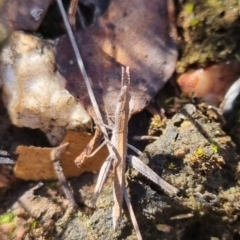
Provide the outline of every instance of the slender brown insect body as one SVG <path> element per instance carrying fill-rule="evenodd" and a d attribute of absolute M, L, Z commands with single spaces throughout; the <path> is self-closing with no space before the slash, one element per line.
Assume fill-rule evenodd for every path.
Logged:
<path fill-rule="evenodd" d="M 115 175 L 114 180 L 114 187 L 113 194 L 114 198 L 113 215 L 113 221 L 114 229 L 117 229 L 118 222 L 121 216 L 123 200 L 124 191 L 125 187 L 125 174 L 127 151 L 127 146 L 128 122 L 130 114 L 129 105 L 130 100 L 130 96 L 128 88 L 128 85 L 123 85 L 124 83 L 129 85 L 129 69 L 127 66 L 126 70 L 122 67 L 122 85 L 121 92 L 119 96 L 115 113 L 115 124 L 112 133 L 112 137 L 111 141 L 115 148 L 114 150 L 117 157 L 114 160 L 114 171 Z M 127 77 L 127 82 L 125 78 L 125 77 Z"/>

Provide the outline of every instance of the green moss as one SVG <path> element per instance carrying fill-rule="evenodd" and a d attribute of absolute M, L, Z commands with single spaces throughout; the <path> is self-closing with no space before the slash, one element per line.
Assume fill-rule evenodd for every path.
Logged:
<path fill-rule="evenodd" d="M 151 121 L 148 132 L 150 136 L 151 135 L 158 135 L 165 126 L 166 124 L 166 119 L 164 118 L 162 118 L 158 115 L 154 115 L 152 119 L 151 120 Z"/>
<path fill-rule="evenodd" d="M 218 146 L 216 145 L 212 145 L 211 148 L 214 153 L 217 153 L 218 151 Z"/>
<path fill-rule="evenodd" d="M 52 189 L 56 189 L 57 185 L 57 181 L 53 181 L 49 183 L 49 187 Z"/>
<path fill-rule="evenodd" d="M 206 3 L 207 5 L 211 7 L 216 7 L 214 8 L 221 6 L 222 4 L 222 0 L 207 0 Z"/>
<path fill-rule="evenodd" d="M 168 165 L 168 168 L 172 170 L 176 169 L 176 165 L 172 162 Z"/>
<path fill-rule="evenodd" d="M 15 213 L 12 211 L 10 211 L 1 215 L 0 216 L 0 224 L 9 223 L 13 222 L 15 217 Z"/>
<path fill-rule="evenodd" d="M 191 26 L 194 27 L 198 25 L 199 21 L 197 18 L 193 18 L 190 22 Z"/>
<path fill-rule="evenodd" d="M 36 229 L 38 227 L 39 223 L 37 220 L 34 220 L 30 225 L 30 229 Z"/>
<path fill-rule="evenodd" d="M 198 148 L 196 152 L 198 156 L 199 155 L 200 156 L 204 154 L 204 149 L 202 148 Z"/>
<path fill-rule="evenodd" d="M 194 4 L 192 3 L 186 3 L 184 6 L 184 11 L 188 14 L 192 14 L 194 9 Z"/>

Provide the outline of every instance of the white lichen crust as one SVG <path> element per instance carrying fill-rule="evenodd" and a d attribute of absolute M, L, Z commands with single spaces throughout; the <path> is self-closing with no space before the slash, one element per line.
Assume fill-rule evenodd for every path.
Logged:
<path fill-rule="evenodd" d="M 12 123 L 20 127 L 38 128 L 45 132 L 51 144 L 54 145 L 58 144 L 67 130 L 85 130 L 91 128 L 91 118 L 81 104 L 65 89 L 64 84 L 65 81 L 56 70 L 54 53 L 49 43 L 44 42 L 42 39 L 20 32 L 14 32 L 9 39 L 7 43 L 2 50 L 0 56 L 0 83 L 2 87 L 3 100 L 8 110 Z"/>

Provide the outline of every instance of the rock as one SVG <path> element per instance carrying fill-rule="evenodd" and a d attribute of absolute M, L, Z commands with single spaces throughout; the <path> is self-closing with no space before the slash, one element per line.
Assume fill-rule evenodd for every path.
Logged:
<path fill-rule="evenodd" d="M 222 239 L 225 235 L 234 236 L 235 227 L 231 224 L 239 224 L 237 217 L 239 214 L 239 203 L 240 190 L 239 185 L 236 179 L 239 176 L 238 163 L 240 159 L 235 146 L 230 137 L 222 130 L 219 122 L 209 117 L 211 113 L 205 107 L 197 108 L 193 105 L 187 104 L 168 122 L 165 130 L 158 140 L 147 146 L 142 159 L 162 177 L 171 184 L 178 188 L 180 192 L 175 200 L 181 206 L 168 203 L 171 207 L 170 211 L 164 214 L 164 207 L 155 221 L 171 225 L 176 233 L 181 225 L 182 230 L 181 234 L 183 240 L 186 237 L 190 239 L 210 239 L 211 235 Z M 193 213 L 193 217 L 180 220 L 169 220 L 171 217 L 180 215 L 184 213 Z M 197 227 L 198 235 L 194 234 Z M 177 154 L 181 150 L 182 155 Z M 226 239 L 232 239 L 231 237 Z"/>
<path fill-rule="evenodd" d="M 2 50 L 0 57 L 0 78 L 3 91 L 3 99 L 8 110 L 12 123 L 19 127 L 39 128 L 46 133 L 49 140 L 52 145 L 56 145 L 61 142 L 66 130 L 89 130 L 92 126 L 91 118 L 81 104 L 65 89 L 63 77 L 56 71 L 55 60 L 51 44 L 39 38 L 20 32 L 14 32 Z"/>

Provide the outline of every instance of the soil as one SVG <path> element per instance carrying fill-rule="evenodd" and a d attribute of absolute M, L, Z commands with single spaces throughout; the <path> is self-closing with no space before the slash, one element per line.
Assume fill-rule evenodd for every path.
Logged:
<path fill-rule="evenodd" d="M 141 159 L 165 180 L 180 190 L 177 196 L 168 196 L 162 189 L 134 170 L 129 167 L 126 172 L 126 184 L 143 239 L 217 240 L 223 239 L 227 240 L 240 239 L 240 202 L 239 127 L 238 111 L 234 111 L 226 120 L 213 109 L 209 109 L 206 104 L 193 100 L 179 99 L 178 90 L 169 82 L 162 92 L 151 103 L 159 112 L 163 107 L 166 113 L 153 116 L 145 110 L 133 116 L 129 123 L 129 142 L 144 152 Z M 57 181 L 45 181 L 39 182 L 25 181 L 15 178 L 12 172 L 13 165 L 0 164 L 0 228 L 0 239 L 43 239 L 65 239 L 69 240 L 78 239 L 137 239 L 125 204 L 124 212 L 119 231 L 114 232 L 112 228 L 112 174 L 110 174 L 98 201 L 96 209 L 91 208 L 90 201 L 94 190 L 97 174 L 91 173 L 85 173 L 78 177 L 69 179 L 78 207 L 74 208 L 70 207 Z M 233 56 L 238 56 L 239 48 L 238 43 L 239 13 L 238 1 L 211 1 L 195 0 L 177 4 L 179 35 L 180 57 L 176 71 L 180 73 L 193 66 L 205 66 L 213 62 L 217 62 Z M 15 150 L 18 145 L 49 147 L 49 143 L 42 132 L 25 128 L 18 128 L 12 125 L 4 106 L 0 102 L 0 149 L 6 151 L 11 159 L 16 159 Z M 153 142 L 145 141 L 139 142 L 132 140 L 133 136 L 149 134 L 159 136 L 157 140 Z M 46 22 L 40 27 L 42 36 L 50 35 L 53 39 L 52 31 L 46 31 Z M 53 20 L 57 36 L 61 34 L 62 28 Z M 53 14 L 54 19 L 58 19 L 58 14 Z M 51 11 L 56 8 L 53 4 Z M 50 16 L 46 15 L 47 22 Z M 239 109 L 237 104 L 235 109 Z"/>
<path fill-rule="evenodd" d="M 178 5 L 178 13 L 177 22 L 179 29 L 179 44 L 181 56 L 180 61 L 178 62 L 176 71 L 179 73 L 184 73 L 189 67 L 205 67 L 212 63 L 220 62 L 228 59 L 235 58 L 239 59 L 240 50 L 239 39 L 240 18 L 239 15 L 239 2 L 236 0 L 225 1 L 217 0 L 187 0 Z"/>

